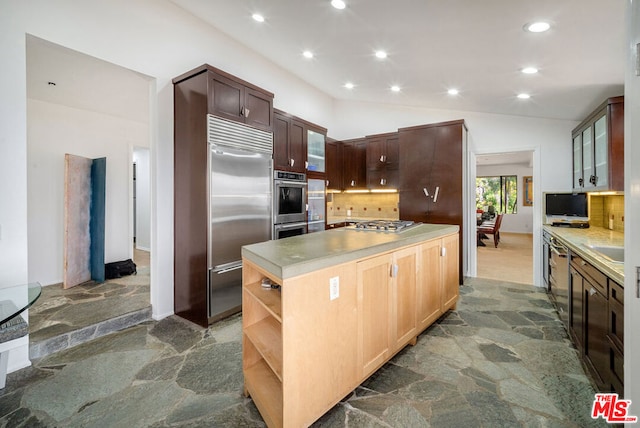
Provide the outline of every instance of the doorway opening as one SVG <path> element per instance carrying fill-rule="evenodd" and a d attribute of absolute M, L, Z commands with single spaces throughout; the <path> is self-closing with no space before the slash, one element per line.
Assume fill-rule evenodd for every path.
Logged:
<path fill-rule="evenodd" d="M 533 179 L 533 151 L 503 152 L 476 155 L 476 216 L 478 227 L 487 233 L 477 233 L 477 277 L 534 285 L 533 228 L 533 202 L 531 194 L 531 187 Z"/>

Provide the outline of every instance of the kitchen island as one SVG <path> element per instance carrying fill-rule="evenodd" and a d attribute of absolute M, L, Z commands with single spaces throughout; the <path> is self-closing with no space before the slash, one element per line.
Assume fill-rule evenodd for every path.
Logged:
<path fill-rule="evenodd" d="M 250 245 L 243 247 L 243 369 L 246 395 L 251 396 L 268 426 L 308 426 L 319 418 L 409 343 L 415 344 L 417 336 L 449 309 L 456 308 L 459 285 L 458 226 L 450 225 L 420 224 L 396 233 L 368 231 L 343 228 Z"/>

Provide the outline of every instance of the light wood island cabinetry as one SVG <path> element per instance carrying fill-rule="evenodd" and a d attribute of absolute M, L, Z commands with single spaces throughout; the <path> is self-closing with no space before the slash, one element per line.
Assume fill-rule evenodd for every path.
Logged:
<path fill-rule="evenodd" d="M 268 427 L 298 427 L 312 424 L 409 343 L 415 344 L 418 335 L 443 313 L 454 307 L 457 301 L 458 249 L 447 248 L 448 242 L 458 243 L 457 226 L 441 225 L 421 225 L 404 232 L 395 234 L 356 231 L 344 228 L 251 245 L 243 248 L 243 369 L 245 380 L 245 394 L 252 397 Z M 275 288 L 263 288 L 261 284 L 264 277 L 275 283 Z M 455 281 L 446 285 L 447 278 Z"/>
<path fill-rule="evenodd" d="M 357 262 L 358 322 L 359 356 L 360 378 L 366 378 L 385 363 L 395 351 L 401 348 L 416 337 L 416 306 L 415 302 L 417 274 L 417 247 L 412 247 Z"/>

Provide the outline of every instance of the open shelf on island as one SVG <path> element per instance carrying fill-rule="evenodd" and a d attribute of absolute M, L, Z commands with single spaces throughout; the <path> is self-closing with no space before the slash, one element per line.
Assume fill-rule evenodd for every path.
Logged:
<path fill-rule="evenodd" d="M 255 297 L 267 310 L 269 312 L 280 322 L 282 321 L 281 316 L 281 301 L 280 290 L 265 288 L 262 287 L 260 282 L 255 282 L 245 286 L 245 290 Z"/>
<path fill-rule="evenodd" d="M 272 370 L 280 381 L 282 381 L 282 360 L 283 356 L 282 341 L 281 324 L 272 317 L 268 316 L 260 321 L 245 328 L 245 334 Z"/>
<path fill-rule="evenodd" d="M 281 383 L 263 360 L 259 360 L 258 362 L 244 371 L 245 379 L 245 385 L 251 397 L 255 403 L 268 426 L 280 427 L 283 426 L 283 392 Z"/>

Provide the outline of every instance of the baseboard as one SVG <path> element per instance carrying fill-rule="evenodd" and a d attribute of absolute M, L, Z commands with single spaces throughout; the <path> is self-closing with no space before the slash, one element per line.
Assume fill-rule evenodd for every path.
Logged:
<path fill-rule="evenodd" d="M 159 321 L 170 316 L 174 315 L 175 312 L 171 311 L 163 314 L 160 314 L 152 313 L 152 319 Z"/>
<path fill-rule="evenodd" d="M 147 251 L 145 252 L 150 252 L 150 248 L 146 247 L 144 247 L 136 245 L 136 249 L 138 250 Z"/>

